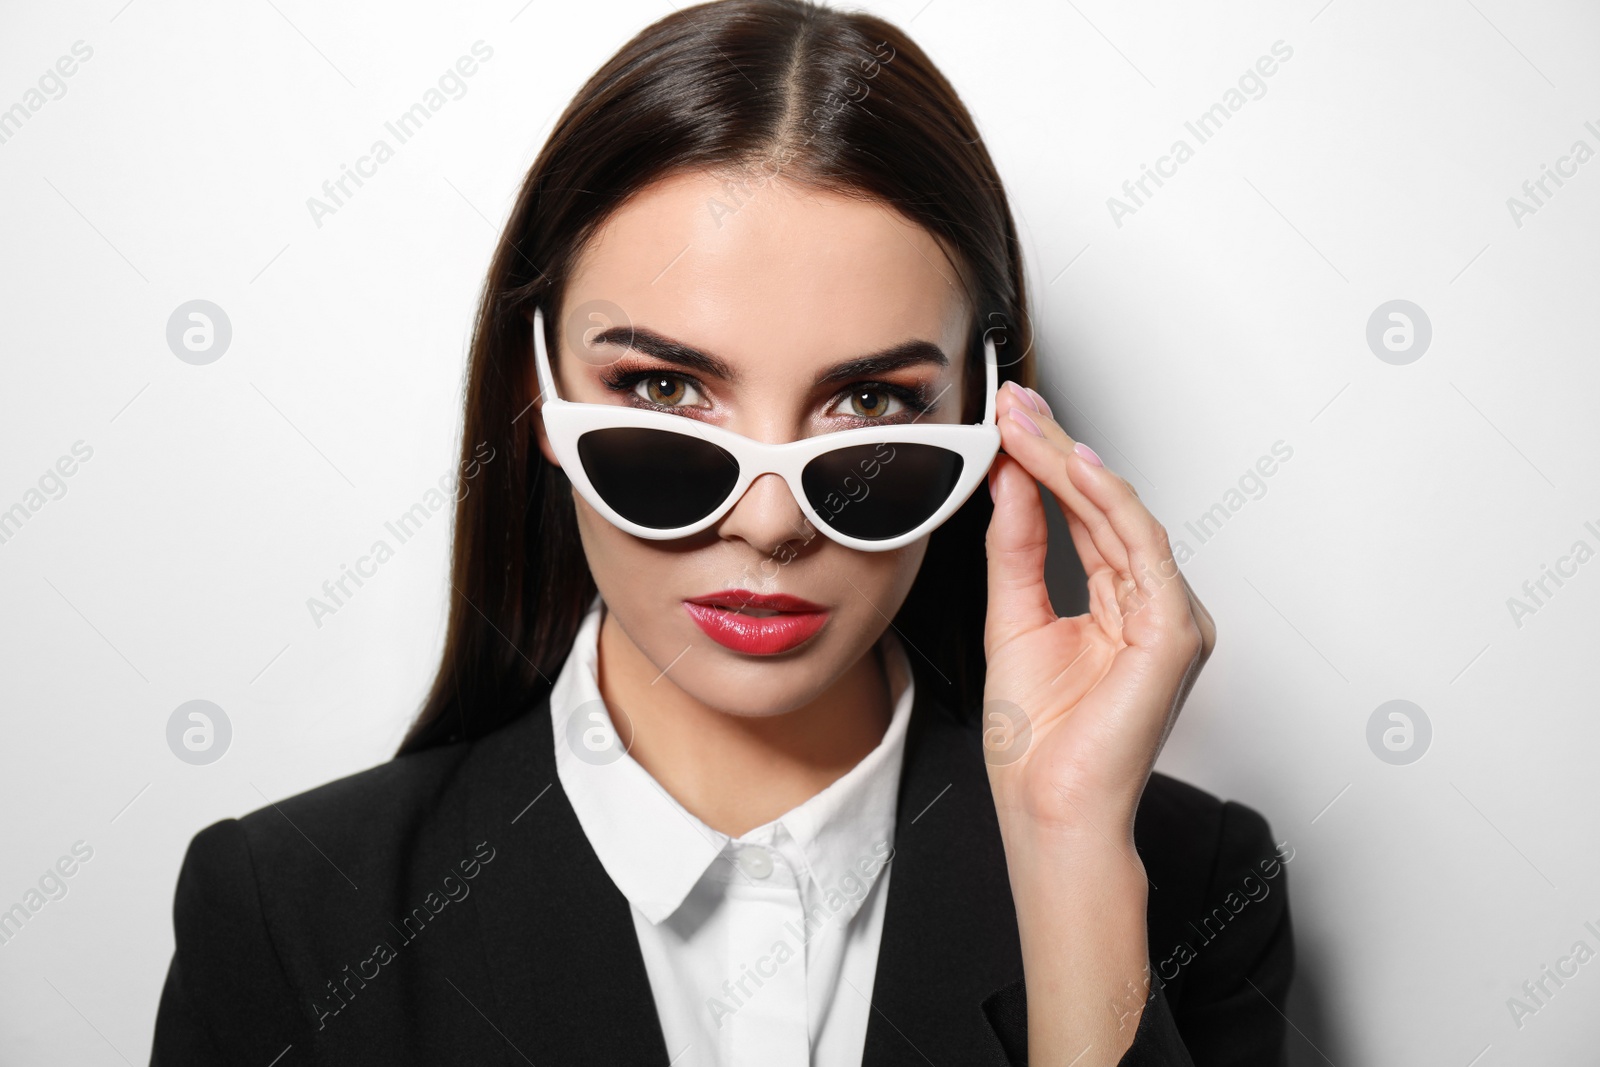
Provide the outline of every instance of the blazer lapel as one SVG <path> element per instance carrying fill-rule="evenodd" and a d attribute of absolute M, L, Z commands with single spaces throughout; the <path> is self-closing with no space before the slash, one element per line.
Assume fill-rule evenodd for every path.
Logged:
<path fill-rule="evenodd" d="M 668 1065 L 669 1058 L 627 899 L 611 881 L 589 843 L 561 785 L 555 768 L 549 703 L 548 698 L 502 730 L 464 769 L 478 835 L 489 840 L 499 853 L 470 899 L 478 901 L 481 948 L 494 992 L 477 1003 L 519 1055 L 507 1055 L 509 1064 L 590 1062 Z"/>
<path fill-rule="evenodd" d="M 862 1067 L 940 1064 L 1007 1065 L 1025 1043 L 1025 1022 L 1018 1032 L 1022 969 L 1019 935 L 998 823 L 978 733 L 957 724 L 945 706 L 934 698 L 934 680 L 919 675 L 902 773 L 889 889 Z"/>

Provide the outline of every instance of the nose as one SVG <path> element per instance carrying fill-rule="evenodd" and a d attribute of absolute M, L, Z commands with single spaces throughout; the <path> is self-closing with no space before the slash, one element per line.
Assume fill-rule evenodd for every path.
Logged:
<path fill-rule="evenodd" d="M 777 558 L 785 562 L 818 534 L 798 504 L 784 479 L 778 474 L 769 472 L 758 476 L 720 522 L 717 533 L 724 538 L 743 540 L 764 555 Z"/>

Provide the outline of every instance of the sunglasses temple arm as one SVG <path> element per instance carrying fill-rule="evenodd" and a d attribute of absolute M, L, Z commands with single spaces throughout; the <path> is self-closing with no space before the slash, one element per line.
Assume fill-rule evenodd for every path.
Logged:
<path fill-rule="evenodd" d="M 537 307 L 531 320 L 536 357 L 536 371 L 540 391 L 539 400 L 559 399 L 553 384 L 553 375 L 546 347 L 542 307 Z"/>
<path fill-rule="evenodd" d="M 995 344 L 992 338 L 985 338 L 985 370 L 986 394 L 984 417 L 983 422 L 988 425 L 995 425 L 995 411 L 997 391 L 997 378 Z"/>

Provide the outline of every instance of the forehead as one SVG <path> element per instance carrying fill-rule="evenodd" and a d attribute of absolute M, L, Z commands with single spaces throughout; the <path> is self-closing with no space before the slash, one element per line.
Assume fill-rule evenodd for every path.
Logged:
<path fill-rule="evenodd" d="M 591 300 L 614 302 L 631 321 L 721 357 L 755 375 L 765 366 L 799 372 L 916 338 L 931 340 L 953 356 L 960 354 L 971 314 L 948 254 L 930 233 L 880 202 L 854 199 L 782 179 L 731 179 L 702 171 L 671 176 L 646 188 L 608 218 L 577 260 L 564 301 L 569 309 Z"/>

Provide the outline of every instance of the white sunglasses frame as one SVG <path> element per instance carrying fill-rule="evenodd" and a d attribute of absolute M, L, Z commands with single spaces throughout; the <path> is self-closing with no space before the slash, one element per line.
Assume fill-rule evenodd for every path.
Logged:
<path fill-rule="evenodd" d="M 989 471 L 1002 440 L 995 418 L 997 376 L 994 340 L 985 336 L 985 411 L 982 423 L 868 426 L 827 433 L 784 443 L 766 443 L 706 422 L 674 414 L 619 405 L 567 401 L 558 396 L 545 343 L 542 306 L 532 316 L 541 412 L 549 442 L 569 480 L 595 510 L 621 530 L 649 540 L 663 540 L 695 535 L 720 521 L 742 497 L 756 478 L 766 473 L 778 473 L 812 526 L 843 546 L 864 551 L 887 551 L 902 547 L 938 527 L 963 505 Z M 665 530 L 640 525 L 618 514 L 593 487 L 578 454 L 578 439 L 589 431 L 610 427 L 647 428 L 685 434 L 713 443 L 736 457 L 740 475 L 726 499 L 704 517 L 692 524 Z M 913 529 L 888 539 L 861 539 L 842 533 L 825 520 L 812 505 L 801 483 L 802 470 L 817 456 L 839 448 L 874 443 L 930 444 L 959 454 L 964 462 L 953 491 L 934 513 Z M 846 495 L 845 501 L 862 499 Z"/>

